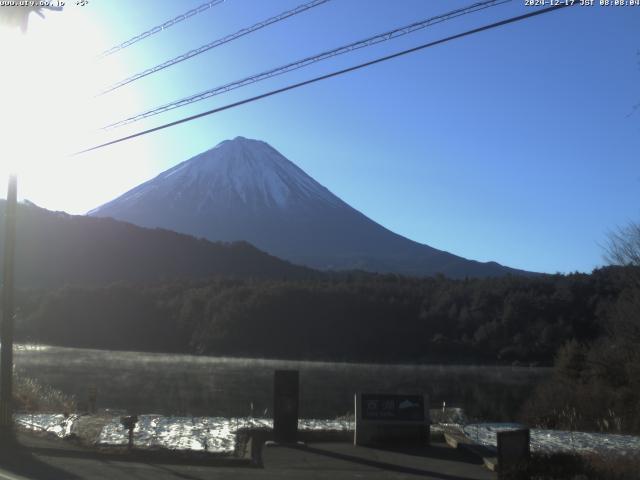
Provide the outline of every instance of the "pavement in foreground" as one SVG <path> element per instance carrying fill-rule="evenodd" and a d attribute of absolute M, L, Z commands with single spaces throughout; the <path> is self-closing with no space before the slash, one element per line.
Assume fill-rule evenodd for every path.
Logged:
<path fill-rule="evenodd" d="M 348 443 L 310 443 L 305 446 L 265 446 L 262 450 L 257 466 L 232 466 L 192 465 L 182 462 L 173 462 L 169 457 L 160 461 L 106 456 L 65 441 L 22 434 L 18 434 L 19 447 L 0 446 L 0 480 L 113 479 L 184 479 L 188 480 L 211 479 L 368 479 L 413 479 L 418 478 L 442 480 L 496 479 L 495 474 L 483 468 L 481 459 L 463 451 L 453 449 L 442 443 L 433 443 L 430 447 L 396 450 L 384 450 L 360 447 L 355 447 Z"/>

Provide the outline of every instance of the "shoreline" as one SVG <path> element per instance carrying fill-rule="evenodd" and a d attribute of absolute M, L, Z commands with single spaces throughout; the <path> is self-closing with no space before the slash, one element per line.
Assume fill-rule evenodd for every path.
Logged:
<path fill-rule="evenodd" d="M 506 368 L 526 370 L 551 370 L 553 364 L 531 362 L 527 364 L 471 362 L 467 363 L 429 362 L 416 362 L 380 360 L 376 362 L 370 361 L 335 359 L 297 359 L 242 356 L 218 355 L 201 355 L 193 353 L 147 351 L 143 350 L 119 350 L 85 347 L 78 347 L 49 344 L 43 344 L 15 343 L 14 348 L 15 353 L 34 352 L 45 352 L 51 349 L 71 350 L 79 352 L 98 352 L 129 355 L 142 355 L 159 358 L 172 357 L 180 357 L 196 361 L 210 361 L 215 360 L 221 363 L 244 363 L 251 362 L 264 365 L 275 365 L 279 363 L 288 365 L 295 364 L 323 366 L 323 365 L 357 367 L 420 367 L 475 368 Z"/>

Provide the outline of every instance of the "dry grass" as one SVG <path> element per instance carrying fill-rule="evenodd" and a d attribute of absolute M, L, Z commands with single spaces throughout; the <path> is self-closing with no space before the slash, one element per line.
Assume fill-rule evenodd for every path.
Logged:
<path fill-rule="evenodd" d="M 14 374 L 14 389 L 13 393 L 14 409 L 21 412 L 47 412 L 70 413 L 75 412 L 77 408 L 75 398 L 49 386 L 42 384 L 31 378 L 20 377 Z"/>

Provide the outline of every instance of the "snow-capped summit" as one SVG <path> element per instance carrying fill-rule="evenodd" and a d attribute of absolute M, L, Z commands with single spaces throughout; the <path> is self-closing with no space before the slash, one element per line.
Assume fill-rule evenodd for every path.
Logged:
<path fill-rule="evenodd" d="M 216 241 L 245 240 L 272 254 L 294 262 L 322 269 L 356 269 L 422 275 L 440 272 L 454 276 L 476 276 L 499 275 L 512 271 L 493 262 L 485 263 L 474 262 L 412 241 L 390 231 L 366 217 L 345 203 L 265 142 L 237 136 L 179 164 L 106 204 L 91 211 L 89 215 L 114 218 L 147 227 L 160 227 Z"/>
<path fill-rule="evenodd" d="M 230 202 L 234 204 L 242 204 L 249 208 L 259 209 L 265 206 L 280 208 L 299 206 L 301 202 L 317 201 L 332 205 L 340 205 L 340 200 L 265 142 L 239 137 L 229 140 L 225 140 L 214 147 L 162 173 L 155 178 L 133 189 L 114 201 L 90 212 L 90 215 L 98 214 L 114 203 L 134 209 L 138 203 L 148 200 L 149 196 L 162 198 L 163 203 L 172 203 L 176 206 L 184 202 L 185 198 L 189 199 L 191 207 L 198 211 L 206 211 L 216 207 L 221 202 Z"/>

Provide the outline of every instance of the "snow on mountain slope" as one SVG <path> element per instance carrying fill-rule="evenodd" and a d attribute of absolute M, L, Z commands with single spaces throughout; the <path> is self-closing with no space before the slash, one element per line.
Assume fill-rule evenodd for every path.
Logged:
<path fill-rule="evenodd" d="M 345 203 L 265 142 L 238 137 L 220 143 L 215 147 L 175 166 L 108 203 L 88 212 L 91 216 L 111 217 L 147 227 L 161 227 L 203 238 L 226 241 L 245 240 L 272 254 L 294 262 L 322 269 L 358 269 L 419 275 L 428 275 L 441 272 L 454 277 L 499 275 L 518 272 L 493 262 L 483 263 L 468 260 L 407 239 L 384 228 Z"/>
<path fill-rule="evenodd" d="M 187 193 L 191 196 L 197 195 L 199 201 L 194 206 L 198 211 L 205 210 L 218 196 L 236 200 L 249 207 L 260 208 L 267 206 L 279 208 L 286 208 L 300 202 L 317 201 L 336 206 L 342 204 L 340 200 L 265 142 L 250 140 L 243 137 L 238 137 L 233 140 L 223 141 L 215 147 L 192 158 L 162 173 L 155 178 L 126 193 L 115 201 L 120 205 L 135 206 L 136 202 L 148 195 L 162 195 L 166 201 L 180 201 Z M 89 215 L 97 215 L 102 210 L 109 208 L 112 202 L 89 212 Z"/>

